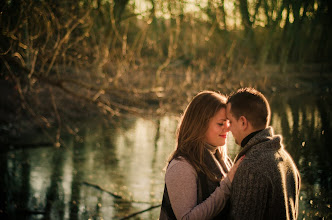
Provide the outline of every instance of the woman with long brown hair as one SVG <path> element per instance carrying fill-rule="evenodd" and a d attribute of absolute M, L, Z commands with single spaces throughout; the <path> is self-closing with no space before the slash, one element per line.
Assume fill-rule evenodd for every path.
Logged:
<path fill-rule="evenodd" d="M 179 123 L 177 134 L 177 145 L 168 162 L 165 177 L 165 186 L 160 216 L 160 220 L 169 219 L 205 219 L 222 218 L 227 210 L 227 202 L 230 195 L 230 189 L 233 178 L 239 163 L 236 163 L 232 168 L 232 162 L 227 154 L 227 149 L 225 145 L 227 134 L 229 130 L 229 123 L 226 116 L 226 104 L 227 98 L 219 93 L 210 91 L 204 91 L 197 94 L 188 105 Z"/>

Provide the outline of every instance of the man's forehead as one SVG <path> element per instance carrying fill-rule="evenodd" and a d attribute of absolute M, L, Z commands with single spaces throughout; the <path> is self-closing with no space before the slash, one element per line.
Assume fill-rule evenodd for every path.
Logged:
<path fill-rule="evenodd" d="M 229 103 L 227 104 L 226 113 L 229 114 L 230 114 L 231 108 L 231 104 Z"/>
<path fill-rule="evenodd" d="M 228 105 L 230 104 L 227 104 L 226 115 L 226 117 L 229 121 L 231 117 L 232 119 L 233 117 L 233 115 L 232 115 L 230 107 L 232 107 Z"/>

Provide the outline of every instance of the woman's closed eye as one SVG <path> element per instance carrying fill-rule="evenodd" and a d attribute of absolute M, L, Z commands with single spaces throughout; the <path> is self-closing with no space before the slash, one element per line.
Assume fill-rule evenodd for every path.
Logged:
<path fill-rule="evenodd" d="M 229 126 L 230 125 L 230 121 L 229 120 L 225 120 L 227 121 L 217 123 L 218 125 L 222 127 L 223 126 L 227 126 L 225 125 Z"/>

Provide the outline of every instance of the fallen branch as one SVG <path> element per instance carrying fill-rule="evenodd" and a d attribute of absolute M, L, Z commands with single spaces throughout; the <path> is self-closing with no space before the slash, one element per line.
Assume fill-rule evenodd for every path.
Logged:
<path fill-rule="evenodd" d="M 85 181 L 84 180 L 83 184 L 90 186 L 102 191 L 107 193 L 114 197 L 114 198 L 121 199 L 122 199 L 122 197 L 114 193 L 104 189 L 98 185 L 92 184 Z"/>
<path fill-rule="evenodd" d="M 157 205 L 155 205 L 148 208 L 140 211 L 138 212 L 136 212 L 125 217 L 120 219 L 121 220 L 129 219 L 130 218 L 143 213 L 147 211 L 149 211 L 155 208 L 157 208 L 161 206 L 161 204 Z"/>
<path fill-rule="evenodd" d="M 143 201 L 127 200 L 120 196 L 116 194 L 105 189 L 104 189 L 98 185 L 94 184 L 93 184 L 85 181 L 81 183 L 95 188 L 99 190 L 107 193 L 118 199 L 121 199 L 116 202 L 118 203 L 133 203 L 148 204 L 152 205 L 154 203 Z"/>

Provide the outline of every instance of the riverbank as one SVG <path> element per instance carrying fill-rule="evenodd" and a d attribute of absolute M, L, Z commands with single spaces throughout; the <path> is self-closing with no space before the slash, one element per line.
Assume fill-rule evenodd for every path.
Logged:
<path fill-rule="evenodd" d="M 332 67 L 325 65 L 312 65 L 304 67 L 300 72 L 296 67 L 289 67 L 286 73 L 280 73 L 277 66 L 268 66 L 260 70 L 248 66 L 233 73 L 227 73 L 217 76 L 211 75 L 196 76 L 189 79 L 181 73 L 186 70 L 169 69 L 163 74 L 167 76 L 157 88 L 150 79 L 145 79 L 137 76 L 136 80 L 140 80 L 136 89 L 134 81 L 128 88 L 115 89 L 92 89 L 87 92 L 79 89 L 74 90 L 78 96 L 73 95 L 58 87 L 40 83 L 33 91 L 23 91 L 28 95 L 23 97 L 15 84 L 7 79 L 0 81 L 0 100 L 1 106 L 0 111 L 0 141 L 4 149 L 9 149 L 23 136 L 28 136 L 38 132 L 48 132 L 48 141 L 42 140 L 38 141 L 50 144 L 54 143 L 59 144 L 57 137 L 65 134 L 76 135 L 75 126 L 68 126 L 80 121 L 90 120 L 96 118 L 103 118 L 102 123 L 117 123 L 124 115 L 131 114 L 139 116 L 153 115 L 160 116 L 166 114 L 180 114 L 185 106 L 196 93 L 204 89 L 216 90 L 228 94 L 238 88 L 249 86 L 254 87 L 261 91 L 268 97 L 289 93 L 294 95 L 304 93 L 330 93 L 332 86 L 332 73 L 328 70 Z M 90 100 L 84 99 L 83 93 L 89 94 Z M 109 110 L 110 105 L 113 109 Z M 23 144 L 16 144 L 18 146 Z"/>

